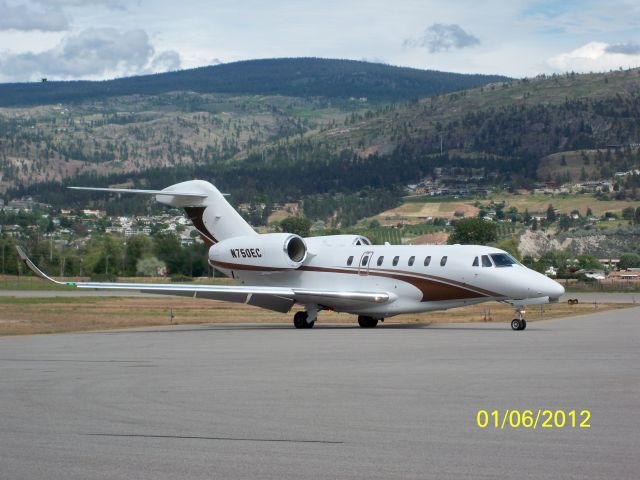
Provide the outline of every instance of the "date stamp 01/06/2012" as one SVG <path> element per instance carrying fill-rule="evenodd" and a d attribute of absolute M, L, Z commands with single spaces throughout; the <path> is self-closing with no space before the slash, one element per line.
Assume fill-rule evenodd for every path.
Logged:
<path fill-rule="evenodd" d="M 476 417 L 476 426 L 482 429 L 490 428 L 495 429 L 551 429 L 574 428 L 584 429 L 590 428 L 591 412 L 585 409 L 580 410 L 546 409 L 528 409 L 524 410 L 514 409 L 509 409 L 501 410 L 498 409 L 494 410 L 478 410 Z"/>

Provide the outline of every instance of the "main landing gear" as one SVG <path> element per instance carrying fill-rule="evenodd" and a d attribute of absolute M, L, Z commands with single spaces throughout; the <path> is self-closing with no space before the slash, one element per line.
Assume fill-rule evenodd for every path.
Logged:
<path fill-rule="evenodd" d="M 378 319 L 372 317 L 360 315 L 359 317 L 358 315 L 358 322 L 361 328 L 374 328 L 376 327 L 378 323 Z"/>
<path fill-rule="evenodd" d="M 525 309 L 519 308 L 516 311 L 518 318 L 514 318 L 511 322 L 511 328 L 514 330 L 525 330 L 527 325 L 526 321 L 524 318 Z"/>
<path fill-rule="evenodd" d="M 307 311 L 300 311 L 296 313 L 293 318 L 293 325 L 298 329 L 313 328 L 317 318 L 318 310 L 316 309 L 307 307 Z M 368 316 L 358 315 L 358 322 L 361 328 L 375 328 L 378 324 L 379 321 L 384 321 L 384 319 L 380 319 Z"/>
<path fill-rule="evenodd" d="M 293 321 L 294 326 L 298 329 L 307 328 L 313 328 L 315 323 L 315 319 L 309 322 L 309 313 L 305 311 L 300 311 L 295 314 Z"/>

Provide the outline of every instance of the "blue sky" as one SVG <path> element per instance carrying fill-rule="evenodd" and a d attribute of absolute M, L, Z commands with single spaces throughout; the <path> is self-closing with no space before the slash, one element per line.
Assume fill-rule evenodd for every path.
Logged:
<path fill-rule="evenodd" d="M 306 56 L 367 60 L 426 69 L 474 73 L 496 73 L 519 77 L 566 71 L 586 72 L 640 66 L 640 1 L 616 0 L 601 2 L 587 0 L 551 1 L 466 1 L 398 0 L 394 2 L 374 0 L 272 1 L 184 0 L 0 0 L 0 81 L 29 81 L 43 77 L 62 79 L 99 79 L 258 58 Z"/>

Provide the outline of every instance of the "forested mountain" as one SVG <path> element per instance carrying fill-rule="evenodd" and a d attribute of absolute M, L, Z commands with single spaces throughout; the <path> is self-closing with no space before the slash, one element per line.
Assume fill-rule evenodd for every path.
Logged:
<path fill-rule="evenodd" d="M 466 89 L 504 80 L 508 77 L 493 75 L 462 74 L 399 67 L 361 61 L 312 58 L 282 58 L 244 61 L 152 75 L 144 75 L 104 81 L 50 81 L 39 83 L 24 83 L 0 84 L 0 106 L 27 106 L 99 100 L 116 96 L 139 95 L 156 95 L 179 91 L 203 93 L 214 93 L 262 95 L 279 95 L 296 97 L 365 98 L 370 102 L 399 101 Z"/>
<path fill-rule="evenodd" d="M 432 175 L 437 167 L 484 168 L 487 180 L 501 185 L 526 186 L 539 179 L 558 176 L 560 169 L 539 169 L 541 159 L 559 152 L 603 149 L 601 155 L 593 154 L 599 165 L 584 174 L 600 175 L 639 164 L 638 149 L 624 147 L 640 141 L 640 69 L 601 74 L 540 76 L 536 78 L 493 83 L 476 88 L 400 102 L 373 103 L 356 94 L 353 99 L 297 96 L 183 92 L 109 97 L 72 104 L 0 109 L 0 169 L 3 173 L 2 184 L 10 196 L 33 194 L 50 203 L 86 202 L 91 196 L 69 196 L 60 181 L 90 185 L 124 184 L 157 188 L 195 176 L 215 182 L 237 202 L 277 202 L 303 199 L 307 209 L 320 218 L 340 209 L 352 217 L 392 205 L 402 185 Z M 615 154 L 604 153 L 610 145 L 620 145 Z"/>

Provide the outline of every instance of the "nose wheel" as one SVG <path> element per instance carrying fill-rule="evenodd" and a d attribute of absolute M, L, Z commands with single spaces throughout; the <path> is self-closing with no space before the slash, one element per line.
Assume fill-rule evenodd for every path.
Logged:
<path fill-rule="evenodd" d="M 512 330 L 525 330 L 527 324 L 525 318 L 524 320 L 524 315 L 525 311 L 522 309 L 517 309 L 516 312 L 518 316 L 518 318 L 514 318 L 511 322 L 511 326 Z"/>
<path fill-rule="evenodd" d="M 517 318 L 516 318 L 511 321 L 511 328 L 514 330 L 524 330 L 526 327 L 526 320 L 524 319 L 521 320 Z"/>

